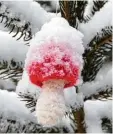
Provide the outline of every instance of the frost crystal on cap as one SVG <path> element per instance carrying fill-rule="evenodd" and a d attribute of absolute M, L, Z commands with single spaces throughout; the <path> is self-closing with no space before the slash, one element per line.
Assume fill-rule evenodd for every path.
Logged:
<path fill-rule="evenodd" d="M 66 20 L 62 18 L 55 18 L 49 23 L 44 25 L 39 33 L 36 34 L 35 38 L 31 41 L 31 45 L 28 53 L 27 56 L 25 69 L 26 69 L 29 75 L 31 82 L 39 86 L 42 86 L 43 82 L 52 79 L 62 79 L 68 82 L 65 86 L 66 87 L 72 86 L 74 85 L 78 82 L 83 63 L 82 56 L 84 49 L 83 50 L 82 39 L 83 35 L 78 31 L 74 28 L 70 27 Z"/>

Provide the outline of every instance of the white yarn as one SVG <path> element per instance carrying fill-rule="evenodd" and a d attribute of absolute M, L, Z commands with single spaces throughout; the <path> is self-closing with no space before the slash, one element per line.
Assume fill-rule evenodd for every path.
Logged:
<path fill-rule="evenodd" d="M 58 84 L 53 81 L 55 80 L 51 80 L 49 87 L 48 84 L 43 87 L 47 89 L 43 89 L 43 90 L 37 102 L 36 111 L 36 115 L 38 119 L 38 123 L 39 123 L 45 126 L 51 126 L 59 124 L 63 117 L 65 113 L 66 109 L 64 96 L 63 91 L 63 87 L 62 87 L 64 84 L 61 85 L 61 83 L 57 85 Z M 52 86 L 53 84 L 53 88 Z M 46 86 L 48 86 L 47 88 Z"/>

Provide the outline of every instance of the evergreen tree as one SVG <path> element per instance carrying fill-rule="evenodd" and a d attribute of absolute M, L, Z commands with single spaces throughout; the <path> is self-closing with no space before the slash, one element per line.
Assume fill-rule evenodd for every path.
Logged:
<path fill-rule="evenodd" d="M 0 19 L 1 24 L 0 29 L 0 38 L 1 42 L 0 47 L 0 112 L 0 133 L 62 133 L 60 132 L 68 133 L 72 132 L 79 133 L 100 133 L 104 132 L 108 133 L 112 133 L 112 83 L 111 79 L 112 71 L 112 0 L 101 1 L 97 0 L 85 1 L 84 0 L 78 1 L 79 0 L 71 1 L 60 1 L 55 3 L 51 1 L 34 1 L 0 1 Z M 70 42 L 71 35 L 69 39 L 65 33 L 67 26 L 61 18 L 69 23 L 69 30 L 74 29 L 77 34 L 79 30 L 84 36 L 83 39 L 83 43 L 84 51 L 82 55 L 82 51 L 81 42 L 76 45 L 76 38 L 79 43 L 79 37 L 75 37 L 73 44 L 75 43 L 75 53 L 80 54 L 78 59 L 82 58 L 84 62 L 81 68 L 79 84 L 74 84 L 66 90 L 63 91 L 67 110 L 65 111 L 64 116 L 61 120 L 61 122 L 56 125 L 44 126 L 37 121 L 41 117 L 36 117 L 37 110 L 36 106 L 39 99 L 39 103 L 42 90 L 39 86 L 39 81 L 32 81 L 37 72 L 33 75 L 33 78 L 31 78 L 26 70 L 26 64 L 30 63 L 34 57 L 32 56 L 38 56 L 40 53 L 33 51 L 34 53 L 30 56 L 32 49 L 32 44 L 41 39 L 41 32 L 43 38 L 48 35 L 49 31 L 52 31 L 55 27 L 55 25 L 57 30 L 57 23 L 53 26 L 52 19 L 53 21 L 56 17 L 56 21 L 61 19 L 61 25 L 58 21 L 58 28 L 61 28 L 65 30 L 60 31 L 58 35 L 61 39 Z M 38 74 L 38 80 L 41 79 L 41 75 Z M 53 87 L 57 84 L 53 81 Z M 59 111 L 63 109 L 63 107 L 59 107 Z M 50 28 L 45 28 L 47 24 Z M 63 79 L 67 79 L 67 74 Z M 42 65 L 38 64 L 41 69 Z M 60 98 L 56 99 L 60 102 Z M 53 98 L 56 97 L 53 93 Z M 64 34 L 60 34 L 61 31 Z M 71 78 L 74 76 L 72 74 Z M 45 54 L 47 53 L 45 50 Z M 77 75 L 77 68 L 76 73 Z M 46 123 L 46 117 L 45 120 Z"/>

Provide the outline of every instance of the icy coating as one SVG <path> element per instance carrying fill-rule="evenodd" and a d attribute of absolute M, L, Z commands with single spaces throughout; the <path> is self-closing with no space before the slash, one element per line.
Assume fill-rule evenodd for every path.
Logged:
<path fill-rule="evenodd" d="M 39 33 L 36 34 L 35 38 L 31 41 L 31 45 L 28 53 L 27 56 L 25 68 L 27 71 L 29 75 L 31 82 L 41 87 L 42 87 L 42 82 L 51 79 L 63 79 L 69 82 L 64 86 L 67 87 L 72 86 L 78 82 L 80 74 L 83 64 L 82 56 L 84 49 L 82 43 L 82 39 L 83 35 L 80 32 L 73 28 L 69 26 L 68 22 L 62 18 L 53 18 L 51 22 L 44 25 Z"/>

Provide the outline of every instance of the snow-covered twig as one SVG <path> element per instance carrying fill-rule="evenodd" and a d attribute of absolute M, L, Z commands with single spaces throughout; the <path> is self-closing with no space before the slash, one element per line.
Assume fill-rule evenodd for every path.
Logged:
<path fill-rule="evenodd" d="M 9 92 L 5 90 L 0 90 L 0 117 L 1 115 L 5 118 L 6 118 L 14 120 L 18 120 L 22 121 L 21 120 L 25 121 L 29 120 L 34 121 L 36 121 L 35 118 L 28 110 L 25 106 L 24 102 L 22 102 L 19 100 L 19 96 L 14 92 Z"/>
<path fill-rule="evenodd" d="M 101 124 L 102 126 L 102 121 L 100 121 L 104 118 L 108 118 L 111 122 L 112 118 L 112 101 L 110 100 L 102 101 L 98 100 L 94 101 L 90 100 L 92 101 L 87 100 L 89 101 L 86 101 L 84 106 L 86 107 L 84 107 L 85 111 L 85 120 L 87 131 L 87 133 L 103 133 L 102 127 Z"/>
<path fill-rule="evenodd" d="M 93 17 L 96 12 L 100 11 L 101 8 L 105 5 L 108 0 L 101 1 L 95 0 L 88 0 L 88 5 L 87 5 L 84 13 L 84 17 L 85 17 L 87 23 L 92 17 Z"/>
<path fill-rule="evenodd" d="M 8 32 L 0 31 L 0 32 L 0 42 L 1 40 L 0 47 L 0 61 L 8 61 L 9 65 L 10 63 L 10 61 L 13 60 L 17 62 L 22 62 L 24 65 L 24 61 L 26 56 L 27 51 L 29 47 L 25 45 L 24 41 L 22 40 L 17 41 L 11 37 L 12 36 L 7 33 Z"/>
<path fill-rule="evenodd" d="M 11 79 L 6 80 L 0 79 L 0 89 L 2 90 L 15 91 L 16 87 L 15 83 L 12 81 L 11 80 Z"/>
<path fill-rule="evenodd" d="M 25 45 L 23 40 L 15 41 L 16 40 L 12 38 L 8 33 L 4 31 L 0 31 L 0 42 L 1 40 L 0 49 L 0 78 L 2 78 L 6 79 L 10 77 L 10 78 L 13 77 L 13 78 L 16 77 L 21 77 L 23 70 L 25 57 L 28 49 L 29 47 Z"/>
<path fill-rule="evenodd" d="M 87 4 L 87 1 L 65 1 L 61 0 L 63 1 L 59 1 L 61 13 L 61 16 L 65 18 L 69 23 L 70 25 L 76 28 L 78 28 L 79 21 L 80 23 L 84 21 L 84 11 Z"/>
<path fill-rule="evenodd" d="M 58 13 L 59 11 L 59 7 L 58 0 L 53 1 L 49 1 L 41 0 L 43 1 L 38 0 L 34 0 L 39 3 L 40 3 L 40 4 L 45 10 L 49 12 L 53 12 L 56 13 L 56 10 L 57 10 Z M 57 9 L 56 9 L 56 8 L 57 8 Z"/>
<path fill-rule="evenodd" d="M 42 125 L 35 123 L 31 121 L 26 122 L 15 120 L 10 119 L 2 117 L 1 115 L 0 117 L 0 133 L 69 133 L 69 132 L 68 128 L 64 127 L 49 127 L 51 128 L 47 127 L 43 127 Z"/>
<path fill-rule="evenodd" d="M 104 90 L 102 91 L 97 92 L 99 93 L 94 94 L 89 97 L 86 97 L 85 100 L 89 100 L 88 99 L 92 100 L 96 99 L 97 100 L 112 100 L 112 87 L 110 88 L 111 87 L 107 87 L 109 88 L 105 87 L 105 92 Z"/>
<path fill-rule="evenodd" d="M 112 56 L 112 27 L 110 26 L 108 27 L 106 27 L 99 32 L 97 34 L 91 41 L 88 45 L 87 47 L 89 47 L 85 50 L 84 57 L 84 68 L 82 72 L 83 80 L 85 82 L 94 80 L 98 72 L 103 65 L 106 61 L 106 60 L 110 60 Z"/>
<path fill-rule="evenodd" d="M 24 71 L 22 77 L 22 78 L 18 83 L 17 87 L 16 88 L 16 92 L 19 96 L 20 100 L 24 101 L 27 108 L 29 108 L 29 111 L 34 112 L 35 110 L 37 100 L 40 94 L 40 88 L 31 83 L 29 79 L 28 75 L 24 69 Z"/>
<path fill-rule="evenodd" d="M 54 15 L 55 14 L 48 13 L 36 2 L 32 0 L 28 0 L 30 1 L 25 2 L 27 1 L 1 1 L 1 13 L 5 11 L 6 16 L 7 19 L 12 18 L 17 18 L 13 20 L 15 21 L 14 25 L 18 26 L 16 27 L 21 27 L 28 23 L 31 25 L 29 26 L 27 26 L 31 29 L 32 35 L 38 31 L 39 31 L 43 24 L 50 20 Z M 10 13 L 6 14 L 8 12 Z M 8 20 L 11 21 L 11 20 L 12 19 Z"/>
<path fill-rule="evenodd" d="M 82 23 L 80 24 L 78 29 L 84 34 L 84 40 L 83 38 L 84 44 L 84 45 L 87 49 L 87 44 L 91 41 L 96 34 L 96 33 L 101 31 L 101 29 L 106 27 L 107 26 L 111 26 L 112 24 L 112 16 L 111 18 L 112 14 L 112 0 L 110 0 L 103 6 L 104 7 L 100 9 L 100 11 L 95 14 L 91 20 L 87 23 Z M 107 20 L 106 18 L 107 16 Z"/>
<path fill-rule="evenodd" d="M 82 92 L 86 98 L 91 97 L 89 96 L 96 95 L 97 93 L 97 96 L 99 92 L 104 92 L 105 90 L 105 93 L 108 88 L 108 91 L 111 91 L 112 83 L 112 64 L 108 62 L 109 63 L 107 63 L 104 65 L 103 66 L 98 73 L 94 81 L 90 82 L 88 82 L 82 83 L 84 84 L 79 87 L 80 92 Z"/>

